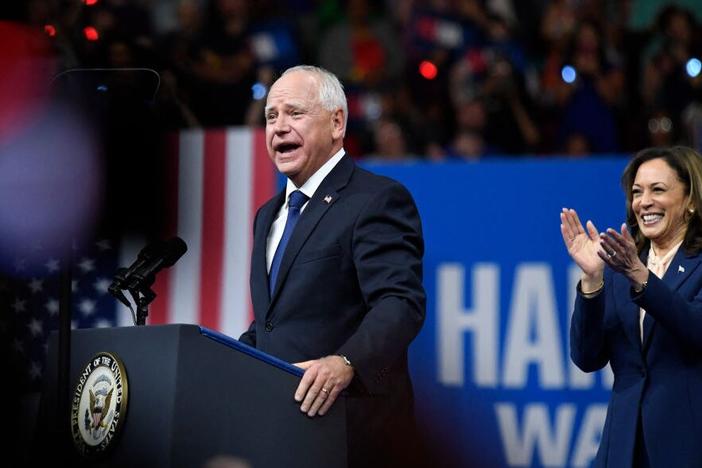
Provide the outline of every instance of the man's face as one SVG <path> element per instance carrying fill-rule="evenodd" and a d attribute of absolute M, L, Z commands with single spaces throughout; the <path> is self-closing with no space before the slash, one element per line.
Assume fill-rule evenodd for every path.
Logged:
<path fill-rule="evenodd" d="M 314 74 L 303 71 L 296 71 L 283 76 L 273 84 L 268 96 L 265 110 L 266 126 L 266 142 L 269 155 L 279 171 L 287 176 L 298 187 L 304 184 L 341 146 L 343 131 L 343 114 L 342 110 L 330 111 L 323 108 L 319 102 L 318 82 Z"/>

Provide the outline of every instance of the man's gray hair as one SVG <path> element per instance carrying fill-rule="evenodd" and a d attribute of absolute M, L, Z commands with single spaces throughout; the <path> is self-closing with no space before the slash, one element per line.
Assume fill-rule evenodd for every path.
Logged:
<path fill-rule="evenodd" d="M 319 94 L 318 99 L 323 108 L 330 111 L 334 111 L 340 108 L 343 112 L 344 118 L 344 128 L 346 128 L 348 117 L 348 107 L 346 98 L 343 87 L 340 81 L 334 74 L 323 68 L 309 65 L 299 65 L 287 69 L 282 73 L 281 77 L 289 73 L 300 71 L 308 72 L 314 74 L 317 78 L 319 86 Z"/>

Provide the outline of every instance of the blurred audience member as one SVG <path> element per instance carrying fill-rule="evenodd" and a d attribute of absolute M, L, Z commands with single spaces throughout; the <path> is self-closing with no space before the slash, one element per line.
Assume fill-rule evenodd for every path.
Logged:
<path fill-rule="evenodd" d="M 230 125 L 240 125 L 244 123 L 245 114 L 251 97 L 251 87 L 255 81 L 254 59 L 250 46 L 248 34 L 249 30 L 249 3 L 244 0 L 209 0 L 201 39 L 197 45 L 191 71 L 194 77 L 193 84 L 192 109 L 203 125 L 212 127 Z"/>
<path fill-rule="evenodd" d="M 449 159 L 457 159 L 473 161 L 479 159 L 485 155 L 486 146 L 483 138 L 481 134 L 475 131 L 463 130 L 458 133 L 454 138 L 449 148 L 447 155 Z"/>
<path fill-rule="evenodd" d="M 617 111 L 618 100 L 622 93 L 624 80 L 621 68 L 608 59 L 605 52 L 606 48 L 600 27 L 593 21 L 587 20 L 580 23 L 573 38 L 572 45 L 564 63 L 563 82 L 565 101 L 561 112 L 559 138 L 562 143 L 573 133 L 581 134 L 591 143 L 593 152 L 602 153 L 617 152 L 620 148 L 618 138 Z"/>
<path fill-rule="evenodd" d="M 374 149 L 368 157 L 371 158 L 380 158 L 388 160 L 400 160 L 412 157 L 409 151 L 404 130 L 398 122 L 387 118 L 380 118 L 374 126 L 373 139 Z"/>
<path fill-rule="evenodd" d="M 654 113 L 656 109 L 665 108 L 672 130 L 668 132 L 673 140 L 682 144 L 686 143 L 683 128 L 683 116 L 689 104 L 702 101 L 702 90 L 700 73 L 702 54 L 702 45 L 699 26 L 691 12 L 674 4 L 663 8 L 657 18 L 657 29 L 646 52 L 641 89 L 641 95 L 646 106 Z"/>
<path fill-rule="evenodd" d="M 563 153 L 566 155 L 576 157 L 583 157 L 591 154 L 591 145 L 586 136 L 578 133 L 572 133 L 566 137 Z"/>
<path fill-rule="evenodd" d="M 399 35 L 389 20 L 378 11 L 378 4 L 367 0 L 347 0 L 344 17 L 322 34 L 319 40 L 319 64 L 338 76 L 347 85 L 355 85 L 367 88 L 373 88 L 380 84 L 388 81 L 393 82 L 399 78 L 403 69 L 403 52 L 398 41 Z"/>
<path fill-rule="evenodd" d="M 651 113 L 646 123 L 646 133 L 648 136 L 648 140 L 649 146 L 657 147 L 672 146 L 677 140 L 675 134 L 677 130 L 674 126 L 669 112 L 663 109 L 658 109 Z"/>

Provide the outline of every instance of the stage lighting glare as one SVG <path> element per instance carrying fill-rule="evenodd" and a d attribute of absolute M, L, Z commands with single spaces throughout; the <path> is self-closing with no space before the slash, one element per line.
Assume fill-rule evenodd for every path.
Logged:
<path fill-rule="evenodd" d="M 569 65 L 564 65 L 561 71 L 561 76 L 564 82 L 570 84 L 574 83 L 577 77 L 577 72 L 573 66 Z"/>
<path fill-rule="evenodd" d="M 252 96 L 254 100 L 261 100 L 266 97 L 267 91 L 267 87 L 263 84 L 259 82 L 258 82 L 251 86 L 252 94 Z"/>
<path fill-rule="evenodd" d="M 687 61 L 686 66 L 686 71 L 689 77 L 695 78 L 699 75 L 702 70 L 702 62 L 697 58 L 692 58 Z"/>
<path fill-rule="evenodd" d="M 422 77 L 428 80 L 434 80 L 438 74 L 438 70 L 435 64 L 430 61 L 424 60 L 419 65 L 419 72 Z"/>
<path fill-rule="evenodd" d="M 96 28 L 92 26 L 88 26 L 83 29 L 84 37 L 89 41 L 97 41 L 99 38 L 99 34 Z"/>
<path fill-rule="evenodd" d="M 56 35 L 56 29 L 53 25 L 49 24 L 47 24 L 44 26 L 44 30 L 47 35 L 51 37 L 55 37 Z"/>
<path fill-rule="evenodd" d="M 53 56 L 50 38 L 47 33 L 38 28 L 7 21 L 0 21 L 0 43 L 5 45 L 0 51 L 0 63 L 3 71 L 0 75 L 0 151 L 13 139 L 26 131 L 27 127 L 32 124 L 50 101 L 51 90 L 48 84 L 55 72 L 56 61 L 46 59 Z"/>
<path fill-rule="evenodd" d="M 98 2 L 98 0 L 83 0 L 84 4 L 87 6 L 92 6 L 97 4 Z"/>
<path fill-rule="evenodd" d="M 66 247 L 75 241 L 79 244 L 91 233 L 99 216 L 104 184 L 102 179 L 103 169 L 96 132 L 73 108 L 56 104 L 36 115 L 31 124 L 0 146 L 0 272 L 15 272 L 14 266 L 18 258 L 26 265 L 26 274 L 36 274 L 42 270 L 47 258 L 60 258 Z"/>

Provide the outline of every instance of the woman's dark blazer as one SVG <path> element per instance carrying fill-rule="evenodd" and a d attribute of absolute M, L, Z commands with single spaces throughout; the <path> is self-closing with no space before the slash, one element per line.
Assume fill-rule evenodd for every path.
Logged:
<path fill-rule="evenodd" d="M 653 467 L 702 468 L 702 278 L 701 255 L 687 255 L 681 246 L 661 280 L 651 273 L 646 287 L 641 294 L 635 294 L 628 280 L 621 274 L 606 268 L 604 291 L 594 298 L 585 298 L 579 291 L 571 324 L 571 359 L 581 370 L 588 372 L 599 370 L 609 363 L 614 373 L 614 382 L 602 438 L 595 463 L 597 467 L 632 467 L 639 417 L 650 462 Z M 639 333 L 639 307 L 646 309 L 643 345 Z"/>

